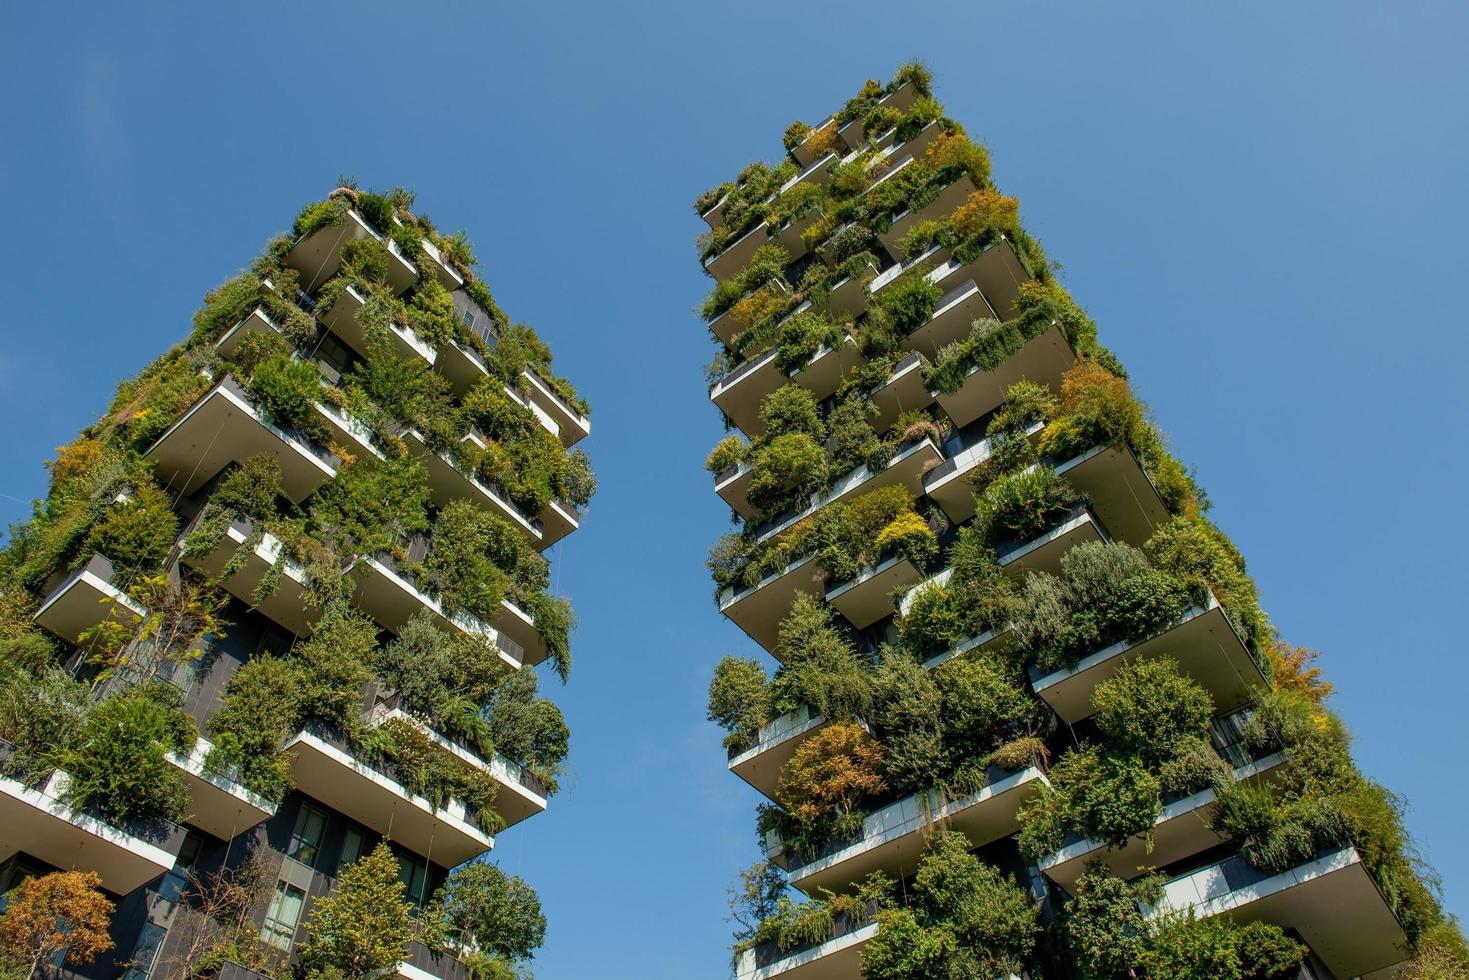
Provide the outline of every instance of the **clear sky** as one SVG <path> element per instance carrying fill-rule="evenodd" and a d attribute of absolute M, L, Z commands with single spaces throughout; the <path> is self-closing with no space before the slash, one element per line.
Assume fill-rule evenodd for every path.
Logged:
<path fill-rule="evenodd" d="M 1241 547 L 1285 638 L 1321 649 L 1365 771 L 1411 797 L 1410 826 L 1444 876 L 1449 909 L 1469 913 L 1469 851 L 1463 847 L 1465 715 L 1464 604 L 1466 400 L 1461 347 L 1469 166 L 1467 8 L 1458 3 L 1190 4 L 705 3 L 666 3 L 10 5 L 0 35 L 0 168 L 9 232 L 0 237 L 0 520 L 18 520 L 46 487 L 42 460 L 104 409 L 114 384 L 183 336 L 203 292 L 232 274 L 342 173 L 370 187 L 409 186 L 441 228 L 468 229 L 500 305 L 538 328 L 593 406 L 592 452 L 603 486 L 581 530 L 553 553 L 558 587 L 572 595 L 581 620 L 572 684 L 557 693 L 573 728 L 572 776 L 547 813 L 503 835 L 495 853 L 539 888 L 552 924 L 535 972 L 541 979 L 721 977 L 727 962 L 723 890 L 738 868 L 756 859 L 752 792 L 725 769 L 719 731 L 704 720 L 704 685 L 721 653 L 755 649 L 717 615 L 702 558 L 728 517 L 701 462 L 721 431 L 700 375 L 712 350 L 693 309 L 709 287 L 694 254 L 693 197 L 757 157 L 775 159 L 790 119 L 816 120 L 911 57 L 926 60 L 948 112 L 991 148 L 995 175 L 1127 366 L 1181 457 L 1197 466 L 1219 522 Z"/>

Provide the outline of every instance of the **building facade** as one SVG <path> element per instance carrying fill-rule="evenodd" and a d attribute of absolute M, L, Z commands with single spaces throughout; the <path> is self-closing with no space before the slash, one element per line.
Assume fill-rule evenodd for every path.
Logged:
<path fill-rule="evenodd" d="M 1021 225 L 1018 202 L 994 187 L 987 154 L 934 100 L 927 71 L 909 64 L 884 86 L 873 81 L 819 125 L 792 124 L 779 164 L 753 164 L 699 198 L 701 265 L 716 283 L 702 310 L 717 346 L 710 395 L 729 432 L 708 457 L 714 486 L 738 525 L 710 553 L 719 608 L 763 653 L 724 659 L 710 684 L 710 717 L 727 728 L 728 768 L 767 798 L 756 820 L 766 860 L 743 875 L 734 968 L 739 980 L 1012 976 L 1395 976 L 1447 926 L 1403 831 L 1397 799 L 1359 774 L 1310 653 L 1284 645 L 1259 607 L 1241 556 L 1206 516 L 1207 499 L 1161 440 L 1092 322 L 1055 279 L 1042 249 Z"/>
<path fill-rule="evenodd" d="M 465 237 L 443 235 L 412 211 L 412 195 L 341 188 L 312 205 L 241 274 L 207 295 L 187 339 L 120 387 L 108 413 L 51 462 L 51 491 L 0 559 L 4 582 L 3 740 L 0 744 L 0 892 L 55 871 L 92 871 L 114 908 L 109 952 L 61 971 L 81 977 L 284 976 L 298 964 L 315 905 L 353 862 L 387 840 L 415 918 L 436 907 L 453 868 L 488 856 L 497 835 L 547 808 L 569 737 L 559 710 L 539 693 L 537 675 L 569 673 L 570 605 L 550 593 L 547 550 L 576 529 L 595 484 L 580 442 L 590 431 L 585 403 L 551 368 L 550 352 L 530 328 L 510 323 L 479 278 Z M 487 937 L 453 930 L 447 935 L 416 932 L 402 947 L 397 976 L 464 978 Z"/>

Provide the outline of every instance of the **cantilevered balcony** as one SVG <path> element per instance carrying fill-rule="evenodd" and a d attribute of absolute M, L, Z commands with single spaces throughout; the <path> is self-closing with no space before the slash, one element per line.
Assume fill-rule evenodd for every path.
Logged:
<path fill-rule="evenodd" d="M 67 575 L 49 592 L 34 616 L 36 623 L 69 643 L 77 643 L 82 633 L 104 622 L 111 621 L 126 626 L 135 625 L 147 615 L 147 609 L 113 584 L 116 574 L 112 562 L 103 556 L 95 554 L 81 566 Z"/>
<path fill-rule="evenodd" d="M 498 635 L 497 642 L 503 653 L 510 653 L 519 657 L 524 666 L 531 667 L 538 665 L 548 658 L 549 652 L 545 639 L 539 631 L 532 615 L 515 602 L 508 598 L 502 600 L 498 611 L 491 623 Z"/>
<path fill-rule="evenodd" d="M 393 720 L 410 725 L 441 748 L 463 762 L 492 777 L 497 785 L 494 807 L 508 827 L 544 811 L 547 805 L 546 789 L 540 780 L 522 766 L 497 752 L 488 760 L 475 750 L 439 732 L 401 707 L 400 698 L 395 695 L 389 699 L 378 703 L 367 714 L 368 727 L 376 727 Z"/>
<path fill-rule="evenodd" d="M 747 292 L 727 309 L 708 322 L 709 328 L 715 337 L 727 347 L 732 347 L 738 334 L 754 325 L 744 318 L 741 312 L 741 302 L 763 291 L 789 297 L 791 290 L 783 280 L 775 280 Z"/>
<path fill-rule="evenodd" d="M 715 492 L 737 513 L 747 520 L 752 520 L 758 516 L 758 512 L 748 500 L 747 493 L 753 474 L 753 466 L 747 461 L 743 461 L 714 475 Z"/>
<path fill-rule="evenodd" d="M 883 96 L 873 107 L 903 112 L 912 106 L 919 96 L 918 88 L 910 82 L 905 82 L 897 89 Z M 860 147 L 868 138 L 863 120 L 866 113 L 848 121 L 839 127 L 838 132 L 845 144 L 852 149 Z"/>
<path fill-rule="evenodd" d="M 764 649 L 774 653 L 780 623 L 789 611 L 797 593 L 803 592 L 818 597 L 825 594 L 824 581 L 826 576 L 817 565 L 814 554 L 792 561 L 787 567 L 768 576 L 751 587 L 728 587 L 720 594 L 719 603 L 721 612 L 742 629 Z"/>
<path fill-rule="evenodd" d="M 436 951 L 418 940 L 410 940 L 406 957 L 397 964 L 393 976 L 410 980 L 470 980 L 471 971 L 464 959 L 453 953 Z M 222 976 L 216 980 L 227 980 Z"/>
<path fill-rule="evenodd" d="M 155 464 L 157 476 L 172 491 L 190 496 L 228 464 L 266 453 L 280 461 L 283 494 L 297 504 L 334 476 L 341 460 L 298 430 L 289 429 L 266 419 L 245 389 L 228 374 L 202 396 L 143 453 L 146 460 Z"/>
<path fill-rule="evenodd" d="M 1047 531 L 1027 541 L 1003 543 L 997 549 L 999 566 L 1010 574 L 1020 576 L 1032 571 L 1041 571 L 1059 575 L 1062 557 L 1075 546 L 1084 542 L 1109 540 L 1102 525 L 1089 509 L 1082 506 Z"/>
<path fill-rule="evenodd" d="M 427 613 L 435 625 L 446 632 L 479 638 L 496 647 L 502 660 L 515 670 L 523 665 L 524 652 L 519 643 L 505 641 L 494 627 L 462 608 L 450 614 L 439 601 L 423 590 L 400 570 L 392 557 L 385 553 L 359 557 L 347 571 L 354 585 L 354 603 L 382 627 L 396 634 L 416 615 Z"/>
<path fill-rule="evenodd" d="M 319 617 L 319 611 L 307 596 L 307 577 L 305 567 L 288 553 L 279 539 L 269 532 L 263 532 L 236 572 L 223 580 L 222 586 L 233 596 L 296 635 L 306 635 Z M 253 526 L 247 518 L 238 517 L 233 520 L 216 547 L 206 554 L 185 558 L 185 563 L 215 578 L 222 576 L 233 557 L 253 537 Z M 275 579 L 269 595 L 257 596 L 261 583 L 269 575 Z"/>
<path fill-rule="evenodd" d="M 787 868 L 791 883 L 809 895 L 823 888 L 842 893 L 874 871 L 881 871 L 898 880 L 914 873 L 935 824 L 946 824 L 949 829 L 965 834 L 976 848 L 1018 832 L 1019 825 L 1016 814 L 1020 806 L 1048 784 L 1045 775 L 1033 765 L 1015 772 L 992 766 L 987 773 L 988 783 L 980 792 L 949 800 L 933 790 L 913 795 L 873 812 L 864 819 L 862 832 L 855 841 L 834 843 L 817 855 L 786 855 L 778 835 L 773 832 L 766 836 L 766 854 Z"/>
<path fill-rule="evenodd" d="M 358 459 L 383 461 L 387 457 L 377 446 L 372 430 L 345 410 L 323 401 L 316 403 L 315 410 L 326 424 L 331 434 L 331 445 L 338 456 Z"/>
<path fill-rule="evenodd" d="M 449 383 L 456 396 L 461 397 L 490 373 L 479 352 L 467 342 L 451 341 L 439 347 L 434 367 Z M 463 290 L 454 290 L 450 294 L 457 316 L 466 329 L 485 345 L 485 349 L 493 349 L 498 342 L 498 331 L 493 316 Z"/>
<path fill-rule="evenodd" d="M 877 408 L 877 414 L 868 419 L 874 431 L 882 432 L 891 427 L 902 413 L 927 407 L 934 400 L 923 379 L 923 358 L 916 352 L 905 355 L 895 366 L 891 375 L 867 396 L 868 403 Z"/>
<path fill-rule="evenodd" d="M 922 157 L 932 141 L 944 131 L 938 120 L 934 120 L 926 125 L 918 132 L 905 141 L 899 142 L 897 138 L 897 127 L 892 127 L 880 133 L 870 137 L 870 143 L 884 155 L 883 159 L 892 159 L 901 160 L 908 157 Z M 854 156 L 859 150 L 848 157 Z"/>
<path fill-rule="evenodd" d="M 812 302 L 815 308 L 828 314 L 833 320 L 838 322 L 854 320 L 866 311 L 870 295 L 868 287 L 878 274 L 876 263 L 869 261 L 853 274 L 845 275 L 832 284 L 825 298 Z"/>
<path fill-rule="evenodd" d="M 1059 850 L 1041 860 L 1037 867 L 1050 879 L 1071 895 L 1075 894 L 1077 881 L 1091 863 L 1098 862 L 1114 874 L 1129 879 L 1137 877 L 1152 868 L 1165 867 L 1224 843 L 1226 839 L 1211 828 L 1217 802 L 1215 789 L 1207 788 L 1194 794 L 1169 801 L 1149 832 L 1132 838 L 1119 848 L 1110 847 L 1104 842 L 1077 838 L 1069 841 Z M 1233 770 L 1236 781 L 1270 780 L 1285 760 L 1284 752 L 1275 752 Z"/>
<path fill-rule="evenodd" d="M 1229 712 L 1248 701 L 1252 693 L 1269 685 L 1217 600 L 1210 594 L 1205 604 L 1188 610 L 1174 625 L 1139 640 L 1117 642 L 1080 659 L 1074 666 L 1046 673 L 1031 668 L 1032 690 L 1053 709 L 1063 721 L 1073 724 L 1093 714 L 1092 696 L 1097 686 L 1116 675 L 1124 666 L 1135 661 L 1169 657 L 1177 662 L 1181 671 L 1205 689 L 1213 699 L 1217 712 Z"/>
<path fill-rule="evenodd" d="M 826 592 L 826 601 L 860 630 L 894 612 L 896 608 L 893 593 L 915 586 L 923 577 L 922 571 L 903 555 L 892 555 L 881 560 L 874 566 L 863 566 L 854 578 L 837 584 Z"/>
<path fill-rule="evenodd" d="M 1050 328 L 1029 340 L 1014 354 L 992 369 L 970 368 L 960 389 L 951 393 L 940 393 L 935 396 L 940 406 L 957 427 L 967 425 L 999 407 L 1004 402 L 1007 389 L 1018 380 L 1025 379 L 1059 390 L 1061 376 L 1074 365 L 1076 357 L 1059 326 L 1054 324 Z"/>
<path fill-rule="evenodd" d="M 469 814 L 462 803 L 451 799 L 442 809 L 403 788 L 389 764 L 371 765 L 355 757 L 343 737 L 326 726 L 311 724 L 288 740 L 285 749 L 297 790 L 383 835 L 390 836 L 398 844 L 441 865 L 451 867 L 491 850 L 494 838 Z"/>
<path fill-rule="evenodd" d="M 756 529 L 756 539 L 759 544 L 770 540 L 825 507 L 844 499 L 894 485 L 902 485 L 915 497 L 922 493 L 924 474 L 940 464 L 944 455 L 937 442 L 926 434 L 899 444 L 896 452 L 882 468 L 875 470 L 864 463 L 839 479 L 826 491 L 809 497 L 802 508 L 774 516 Z"/>
<path fill-rule="evenodd" d="M 106 891 L 123 896 L 172 868 L 185 836 L 183 829 L 167 821 L 114 825 L 70 807 L 63 802 L 70 781 L 66 773 L 57 770 L 37 786 L 29 786 L 11 777 L 0 777 L 0 862 L 22 851 L 56 868 L 73 868 L 96 871 Z M 16 750 L 11 744 L 0 740 L 0 764 L 9 760 Z"/>
<path fill-rule="evenodd" d="M 354 286 L 348 285 L 339 295 L 321 319 L 331 331 L 356 353 L 364 358 L 368 356 L 368 331 L 361 318 L 361 313 L 367 301 L 367 297 Z M 433 366 L 438 356 L 434 347 L 419 337 L 408 327 L 388 318 L 385 332 L 391 342 L 394 353 L 401 359 L 406 361 L 421 360 Z"/>
<path fill-rule="evenodd" d="M 424 462 L 427 471 L 430 494 L 434 506 L 440 508 L 455 500 L 467 500 L 509 522 L 534 546 L 539 547 L 543 544 L 543 533 L 538 521 L 531 520 L 501 491 L 483 482 L 456 462 L 446 453 L 432 449 L 421 432 L 415 429 L 407 429 L 402 436 L 410 452 Z M 483 444 L 483 440 L 472 431 L 464 440 Z"/>
<path fill-rule="evenodd" d="M 448 262 L 438 247 L 426 237 L 422 241 L 423 255 L 419 264 L 426 264 L 444 288 L 451 291 L 464 286 L 464 278 L 454 266 Z M 395 224 L 403 224 L 395 216 Z"/>
<path fill-rule="evenodd" d="M 816 944 L 803 944 L 784 951 L 774 940 L 742 952 L 736 964 L 736 980 L 771 980 L 777 976 L 786 980 L 851 980 L 861 976 L 861 950 L 877 934 L 880 926 L 874 919 L 878 908 L 874 902 L 867 915 L 855 919 L 843 913 L 834 915 L 830 938 Z"/>
<path fill-rule="evenodd" d="M 1355 848 L 1349 847 L 1326 854 L 1280 874 L 1273 875 L 1257 870 L 1237 855 L 1168 880 L 1160 903 L 1144 911 L 1151 916 L 1170 911 L 1191 912 L 1200 919 L 1225 914 L 1240 923 L 1262 921 L 1295 931 L 1335 977 L 1366 977 L 1407 960 L 1407 935 Z"/>
<path fill-rule="evenodd" d="M 917 210 L 905 210 L 895 215 L 888 228 L 878 234 L 878 238 L 891 254 L 896 255 L 900 253 L 900 244 L 907 233 L 917 224 L 946 217 L 960 207 L 977 188 L 973 181 L 967 176 L 962 175 L 942 188 L 931 202 Z M 912 157 L 895 166 L 882 180 L 891 179 L 911 164 Z"/>
<path fill-rule="evenodd" d="M 758 249 L 771 240 L 770 229 L 766 222 L 761 221 L 728 244 L 720 251 L 704 260 L 703 265 L 706 272 L 716 280 L 723 280 L 735 274 L 748 265 Z"/>
<path fill-rule="evenodd" d="M 789 258 L 793 262 L 806 256 L 810 250 L 803 234 L 822 217 L 823 213 L 820 207 L 812 206 L 809 209 L 780 226 L 768 228 L 769 240 L 785 250 Z"/>
<path fill-rule="evenodd" d="M 529 405 L 552 421 L 563 445 L 568 448 L 590 434 L 591 426 L 588 418 L 553 390 L 549 384 L 533 371 L 526 369 L 521 372 L 521 377 L 525 384 L 524 393 Z"/>
<path fill-rule="evenodd" d="M 341 220 L 322 227 L 298 240 L 285 257 L 285 264 L 301 273 L 300 285 L 303 290 L 313 293 L 339 270 L 342 247 L 350 240 L 369 238 L 384 242 L 389 252 L 388 282 L 395 292 L 403 293 L 417 281 L 417 270 L 398 249 L 394 242 L 376 232 L 356 210 L 352 208 Z"/>
<path fill-rule="evenodd" d="M 202 735 L 188 753 L 170 752 L 166 758 L 182 772 L 190 797 L 190 807 L 187 822 L 221 840 L 227 841 L 272 817 L 276 813 L 277 805 L 245 787 L 234 773 L 209 771 L 205 764 L 213 745 Z"/>
<path fill-rule="evenodd" d="M 1056 465 L 1055 472 L 1087 496 L 1092 507 L 1113 537 L 1137 546 L 1144 545 L 1157 528 L 1168 521 L 1169 514 L 1157 490 L 1130 448 L 1120 442 L 1091 449 Z"/>
<path fill-rule="evenodd" d="M 861 356 L 854 339 L 843 334 L 843 339 L 835 348 L 824 346 L 802 364 L 787 370 L 779 365 L 779 347 L 772 347 L 734 370 L 711 389 L 710 398 L 739 429 L 754 438 L 763 432 L 764 426 L 760 419 L 760 407 L 766 395 L 791 382 L 811 391 L 818 402 L 832 394 L 850 369 L 860 362 Z M 810 307 L 807 303 L 797 313 Z"/>
<path fill-rule="evenodd" d="M 827 151 L 818 148 L 823 141 L 819 136 L 829 127 L 835 128 L 835 122 L 834 117 L 828 117 L 822 122 L 811 127 L 805 138 L 795 147 L 790 152 L 800 166 L 804 168 L 811 166 L 824 156 Z"/>
<path fill-rule="evenodd" d="M 918 351 L 934 361 L 945 346 L 964 339 L 969 335 L 976 320 L 996 318 L 996 314 L 981 290 L 972 278 L 957 282 L 945 276 L 942 285 L 952 285 L 941 298 L 930 317 L 906 336 L 901 343 L 902 349 Z"/>
<path fill-rule="evenodd" d="M 580 513 L 575 506 L 567 502 L 553 498 L 540 513 L 538 517 L 542 532 L 542 538 L 540 544 L 543 549 L 553 545 L 579 528 Z"/>
<path fill-rule="evenodd" d="M 261 307 L 256 306 L 216 341 L 215 348 L 223 357 L 232 358 L 235 354 L 241 341 L 251 334 L 281 334 L 280 325 L 270 318 Z"/>
<path fill-rule="evenodd" d="M 728 768 L 767 797 L 773 800 L 782 770 L 796 750 L 805 740 L 826 725 L 826 719 L 806 705 L 801 706 L 774 719 L 761 727 L 754 745 L 729 755 Z"/>
<path fill-rule="evenodd" d="M 994 439 L 986 437 L 973 440 L 961 439 L 961 434 L 945 446 L 950 456 L 924 476 L 923 490 L 945 513 L 955 524 L 960 524 L 974 515 L 976 507 L 971 479 L 976 470 L 992 457 L 994 450 Z M 1037 422 L 1027 430 L 1026 435 L 1031 438 L 1039 434 L 1045 426 Z"/>

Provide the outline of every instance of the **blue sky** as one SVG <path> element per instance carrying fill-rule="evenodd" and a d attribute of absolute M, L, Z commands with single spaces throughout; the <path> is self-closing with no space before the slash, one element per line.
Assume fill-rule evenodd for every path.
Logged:
<path fill-rule="evenodd" d="M 440 227 L 468 229 L 500 305 L 538 328 L 594 406 L 591 451 L 603 486 L 581 531 L 556 548 L 557 587 L 573 595 L 581 623 L 572 684 L 556 694 L 573 724 L 572 778 L 546 814 L 502 836 L 499 859 L 539 887 L 551 922 L 539 978 L 721 976 L 727 962 L 723 888 L 756 856 L 752 793 L 725 769 L 719 731 L 703 719 L 704 685 L 720 654 L 754 648 L 718 616 L 701 559 L 727 518 L 700 464 L 721 430 L 700 376 L 711 349 L 692 309 L 709 289 L 690 243 L 701 227 L 688 202 L 756 157 L 774 159 L 791 118 L 820 119 L 871 76 L 885 79 L 904 59 L 924 58 L 950 113 L 991 148 L 996 176 L 1125 362 L 1179 455 L 1197 467 L 1219 522 L 1245 551 L 1271 615 L 1290 641 L 1320 648 L 1365 771 L 1411 797 L 1410 826 L 1445 878 L 1449 909 L 1469 912 L 1469 857 L 1460 844 L 1464 734 L 1463 571 L 1466 400 L 1460 347 L 1469 150 L 1463 4 L 1074 5 L 1070 4 L 655 4 L 489 4 L 16 5 L 0 47 L 0 167 L 10 231 L 0 238 L 0 520 L 20 519 L 46 485 L 41 460 L 103 410 L 114 384 L 184 335 L 202 293 L 244 265 L 270 235 L 347 173 L 368 186 L 410 185 Z"/>

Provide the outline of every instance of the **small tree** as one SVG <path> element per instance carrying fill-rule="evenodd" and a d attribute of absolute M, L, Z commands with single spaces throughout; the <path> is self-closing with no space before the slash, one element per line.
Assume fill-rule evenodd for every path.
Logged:
<path fill-rule="evenodd" d="M 335 894 L 316 900 L 306 927 L 311 938 L 301 949 L 301 959 L 311 978 L 366 978 L 387 976 L 406 954 L 413 927 L 409 903 L 403 898 L 404 886 L 398 875 L 398 862 L 385 841 L 343 871 Z"/>
<path fill-rule="evenodd" d="M 264 902 L 275 876 L 268 873 L 265 864 L 257 853 L 241 864 L 207 873 L 188 870 L 184 911 L 172 933 L 176 941 L 169 943 L 176 952 L 155 968 L 155 975 L 193 977 L 225 961 L 232 961 L 258 971 L 268 966 L 280 953 L 262 941 L 259 925 L 253 921 L 253 914 Z"/>
<path fill-rule="evenodd" d="M 800 745 L 784 768 L 777 793 L 778 801 L 798 820 L 813 822 L 834 817 L 839 824 L 856 813 L 864 798 L 882 791 L 884 787 L 881 771 L 883 752 L 881 745 L 855 723 L 836 723 L 827 726 Z"/>
<path fill-rule="evenodd" d="M 729 913 L 727 920 L 736 924 L 735 939 L 741 943 L 756 935 L 762 923 L 776 914 L 788 888 L 786 878 L 777 866 L 762 860 L 740 871 L 738 882 L 727 889 Z"/>
<path fill-rule="evenodd" d="M 533 888 L 518 876 L 507 876 L 496 864 L 476 863 L 455 869 L 436 896 L 453 937 L 482 951 L 512 962 L 529 959 L 544 940 L 546 923 L 537 894 Z"/>
<path fill-rule="evenodd" d="M 67 964 L 80 965 L 89 963 L 114 945 L 107 928 L 115 905 L 100 892 L 100 878 L 95 872 L 65 871 L 28 879 L 9 894 L 9 904 L 0 916 L 0 945 L 6 964 L 17 967 L 20 976 L 29 977 L 64 950 Z"/>

